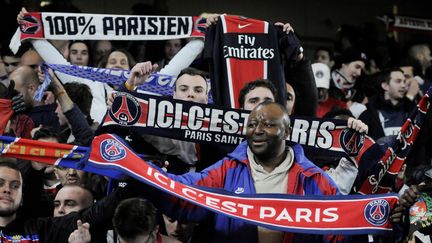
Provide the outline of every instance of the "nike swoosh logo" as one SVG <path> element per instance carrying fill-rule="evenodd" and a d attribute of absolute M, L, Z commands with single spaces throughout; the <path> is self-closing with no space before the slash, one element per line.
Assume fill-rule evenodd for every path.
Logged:
<path fill-rule="evenodd" d="M 244 192 L 244 188 L 240 187 L 238 187 L 235 191 L 236 194 L 240 194 Z"/>
<path fill-rule="evenodd" d="M 250 24 L 246 24 L 244 25 L 238 24 L 238 28 L 241 29 L 245 28 L 246 27 L 251 25 L 253 23 L 248 23 Z"/>

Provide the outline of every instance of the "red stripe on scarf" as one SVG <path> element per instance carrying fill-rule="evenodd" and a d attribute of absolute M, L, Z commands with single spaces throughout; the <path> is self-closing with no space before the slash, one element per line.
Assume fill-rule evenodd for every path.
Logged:
<path fill-rule="evenodd" d="M 1 136 L 4 132 L 6 128 L 8 122 L 14 112 L 12 109 L 12 100 L 6 99 L 0 99 L 0 134 Z"/>

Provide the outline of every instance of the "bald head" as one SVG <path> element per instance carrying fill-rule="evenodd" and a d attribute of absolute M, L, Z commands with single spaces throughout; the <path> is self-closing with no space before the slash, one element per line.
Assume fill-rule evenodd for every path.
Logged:
<path fill-rule="evenodd" d="M 33 98 L 34 94 L 36 91 L 39 84 L 39 82 L 38 77 L 36 73 L 31 67 L 27 66 L 21 66 L 12 72 L 9 78 L 15 82 L 15 90 L 16 90 L 23 94 L 25 102 L 28 106 L 32 106 L 33 104 Z"/>
<path fill-rule="evenodd" d="M 288 113 L 285 106 L 272 102 L 263 102 L 253 109 L 248 118 L 246 137 L 248 145 L 254 155 L 257 162 L 261 164 L 279 164 L 285 158 L 286 152 L 286 146 L 285 142 L 291 131 Z"/>
<path fill-rule="evenodd" d="M 270 101 L 265 101 L 256 106 L 254 110 L 250 113 L 252 114 L 252 112 L 263 111 L 263 109 L 267 111 L 268 110 L 275 115 L 281 117 L 283 122 L 285 126 L 290 127 L 290 123 L 289 112 L 286 107 L 281 105 L 278 103 Z"/>
<path fill-rule="evenodd" d="M 37 75 L 31 67 L 27 66 L 21 66 L 11 73 L 10 78 L 10 79 L 15 81 L 15 89 L 23 93 L 23 89 L 27 88 L 31 85 L 33 85 L 38 86 L 39 84 L 38 76 Z"/>
<path fill-rule="evenodd" d="M 54 217 L 64 216 L 72 212 L 76 212 L 85 208 L 87 208 L 93 205 L 93 197 L 90 191 L 83 187 L 76 185 L 64 185 L 58 192 L 55 198 L 54 203 Z"/>

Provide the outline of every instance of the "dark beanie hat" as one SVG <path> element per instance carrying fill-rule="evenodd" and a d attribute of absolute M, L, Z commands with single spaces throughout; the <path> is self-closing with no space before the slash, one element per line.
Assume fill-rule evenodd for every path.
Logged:
<path fill-rule="evenodd" d="M 336 57 L 336 60 L 339 65 L 340 65 L 344 63 L 350 63 L 356 61 L 362 61 L 366 63 L 367 59 L 367 57 L 365 53 L 358 49 L 354 48 L 350 48 L 346 50 L 340 55 L 341 56 Z"/>

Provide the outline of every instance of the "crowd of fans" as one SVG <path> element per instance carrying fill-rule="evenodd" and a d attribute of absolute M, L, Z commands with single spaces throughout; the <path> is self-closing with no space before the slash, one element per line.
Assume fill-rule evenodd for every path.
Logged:
<path fill-rule="evenodd" d="M 273 83 L 267 80 L 251 80 L 240 92 L 239 103 L 241 109 L 251 111 L 248 121 L 246 139 L 239 147 L 199 144 L 150 135 L 118 134 L 128 138 L 131 147 L 138 153 L 149 155 L 161 161 L 168 173 L 178 175 L 175 180 L 195 185 L 222 188 L 234 192 L 240 184 L 233 177 L 249 178 L 251 185 L 242 185 L 246 193 L 286 193 L 302 195 L 317 195 L 356 194 L 356 182 L 358 171 L 354 157 L 328 157 L 315 152 L 304 152 L 300 145 L 289 146 L 284 143 L 291 131 L 289 115 L 346 120 L 347 126 L 361 133 L 366 133 L 383 147 L 390 146 L 388 141 L 398 135 L 402 125 L 430 86 L 432 79 L 432 56 L 428 43 L 413 44 L 395 60 L 388 60 L 384 66 L 375 62 L 356 40 L 342 46 L 337 41 L 335 48 L 317 48 L 311 61 L 300 50 L 280 71 L 285 73 L 287 98 L 284 105 L 275 103 L 277 93 Z M 0 242 L 146 242 L 241 242 L 295 242 L 300 241 L 393 242 L 402 239 L 396 230 L 392 237 L 368 236 L 323 236 L 283 233 L 252 225 L 209 212 L 204 215 L 179 206 L 181 202 L 166 197 L 130 179 L 112 191 L 108 191 L 108 178 L 78 170 L 0 156 Z M 133 91 L 153 72 L 177 77 L 172 98 L 180 100 L 208 104 L 209 86 L 207 82 L 208 65 L 201 55 L 204 45 L 203 39 L 179 40 L 163 41 L 161 59 L 148 62 L 148 49 L 156 44 L 148 42 L 76 41 L 31 40 L 25 43 L 17 54 L 12 53 L 6 44 L 1 46 L 0 75 L 0 99 L 12 100 L 13 116 L 2 124 L 3 135 L 85 146 L 90 145 L 112 101 L 112 94 L 119 90 Z M 423 127 L 391 191 L 401 194 L 400 206 L 391 217 L 397 228 L 401 213 L 414 203 L 419 193 L 432 179 L 427 172 L 432 169 L 432 119 L 430 109 Z M 44 62 L 129 70 L 131 74 L 123 87 L 112 87 L 107 84 L 73 77 L 49 70 L 52 82 L 42 101 L 32 98 L 44 77 L 39 66 Z M 217 24 L 218 15 L 209 15 L 207 25 Z M 280 26 L 286 34 L 294 31 L 289 23 Z M 18 15 L 18 20 L 25 12 L 24 8 Z M 224 179 L 217 178 L 222 170 Z M 291 184 L 298 176 L 303 178 Z M 311 174 L 319 166 L 319 172 Z M 229 168 L 236 173 L 227 172 Z"/>

